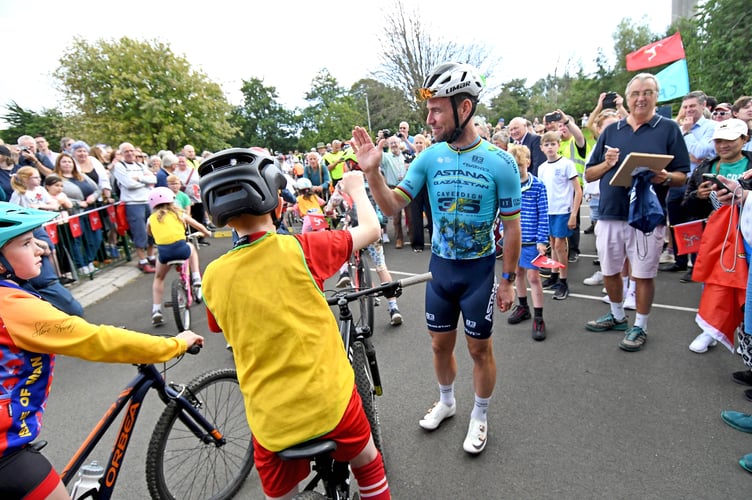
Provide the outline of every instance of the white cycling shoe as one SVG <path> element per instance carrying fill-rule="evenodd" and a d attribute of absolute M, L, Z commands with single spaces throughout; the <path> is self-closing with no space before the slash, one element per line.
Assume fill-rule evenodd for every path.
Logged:
<path fill-rule="evenodd" d="M 463 444 L 464 451 L 470 454 L 480 454 L 484 449 L 487 442 L 487 422 L 485 422 L 471 418 L 467 434 Z"/>
<path fill-rule="evenodd" d="M 447 405 L 441 402 L 436 402 L 429 410 L 424 417 L 420 420 L 419 424 L 423 429 L 430 430 L 434 430 L 439 427 L 442 421 L 455 415 L 456 411 L 456 403 L 450 406 Z"/>

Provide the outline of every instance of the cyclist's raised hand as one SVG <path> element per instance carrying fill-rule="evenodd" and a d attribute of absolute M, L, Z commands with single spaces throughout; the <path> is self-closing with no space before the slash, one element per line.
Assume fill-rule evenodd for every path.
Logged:
<path fill-rule="evenodd" d="M 194 345 L 203 346 L 204 344 L 204 338 L 190 330 L 185 330 L 177 335 L 176 337 L 185 340 L 189 348 Z"/>
<path fill-rule="evenodd" d="M 362 127 L 354 127 L 351 144 L 356 155 L 359 167 L 367 174 L 378 172 L 382 156 L 382 150 L 385 140 L 381 139 L 376 147 L 366 129 Z"/>

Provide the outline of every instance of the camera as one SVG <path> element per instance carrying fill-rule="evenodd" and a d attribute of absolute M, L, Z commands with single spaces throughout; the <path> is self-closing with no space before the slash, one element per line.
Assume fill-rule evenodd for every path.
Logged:
<path fill-rule="evenodd" d="M 388 129 L 383 129 L 380 131 L 384 139 L 387 139 L 393 135 L 393 133 Z"/>
<path fill-rule="evenodd" d="M 29 152 L 31 151 L 29 147 L 27 146 L 22 146 L 19 148 L 21 152 Z"/>
<path fill-rule="evenodd" d="M 562 118 L 562 114 L 559 112 L 551 112 L 553 113 L 546 114 L 544 117 L 545 122 L 550 123 L 560 121 Z"/>
<path fill-rule="evenodd" d="M 602 107 L 605 109 L 616 109 L 616 102 L 617 94 L 614 92 L 607 92 L 602 102 Z"/>

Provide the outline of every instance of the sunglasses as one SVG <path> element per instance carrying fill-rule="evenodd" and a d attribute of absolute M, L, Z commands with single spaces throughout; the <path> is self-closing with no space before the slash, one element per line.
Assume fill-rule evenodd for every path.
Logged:
<path fill-rule="evenodd" d="M 731 113 L 727 111 L 713 111 L 712 114 L 714 116 L 724 116 L 726 115 Z"/>

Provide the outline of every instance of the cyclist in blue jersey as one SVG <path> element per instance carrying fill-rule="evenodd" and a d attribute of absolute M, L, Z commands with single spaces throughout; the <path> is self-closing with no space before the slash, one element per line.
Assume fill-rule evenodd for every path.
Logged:
<path fill-rule="evenodd" d="M 443 420 L 456 414 L 456 405 L 453 386 L 457 370 L 454 352 L 459 316 L 462 312 L 467 345 L 474 364 L 473 377 L 475 400 L 463 448 L 469 454 L 479 454 L 487 443 L 487 409 L 496 381 L 496 367 L 492 345 L 494 301 L 503 312 L 510 310 L 514 297 L 515 271 L 520 251 L 520 212 L 521 192 L 518 167 L 511 155 L 479 137 L 472 121 L 484 82 L 475 68 L 469 65 L 451 62 L 436 67 L 425 80 L 418 97 L 427 100 L 427 122 L 437 143 L 426 150 L 412 162 L 406 176 L 394 189 L 390 189 L 379 172 L 379 167 L 384 140 L 375 145 L 364 128 L 356 127 L 353 133 L 353 146 L 362 169 L 365 173 L 374 198 L 385 214 L 392 215 L 407 205 L 426 186 L 433 217 L 432 255 L 429 268 L 435 277 L 427 284 L 425 301 L 427 326 L 432 339 L 435 369 L 440 391 L 440 399 L 419 422 L 425 430 L 435 430 Z M 497 214 L 501 215 L 504 231 L 504 254 L 502 279 L 498 285 L 495 276 L 495 246 L 492 227 Z"/>

